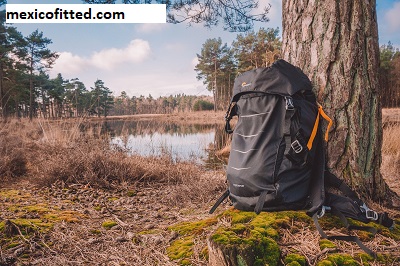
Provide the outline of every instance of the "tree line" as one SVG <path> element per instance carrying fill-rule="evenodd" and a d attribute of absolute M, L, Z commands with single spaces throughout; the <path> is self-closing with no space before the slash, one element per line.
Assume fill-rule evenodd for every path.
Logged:
<path fill-rule="evenodd" d="M 382 45 L 380 48 L 380 60 L 379 79 L 380 85 L 382 92 L 381 96 L 382 106 L 387 108 L 400 107 L 400 52 L 398 48 L 396 49 L 390 42 L 386 45 Z"/>
<path fill-rule="evenodd" d="M 222 110 L 227 106 L 232 95 L 232 89 L 235 77 L 243 72 L 260 67 L 267 67 L 280 57 L 282 44 L 279 38 L 279 29 L 262 28 L 257 32 L 251 31 L 247 33 L 239 34 L 230 47 L 219 38 L 207 39 L 202 46 L 201 52 L 197 54 L 198 64 L 194 67 L 197 74 L 197 79 L 201 80 L 213 94 L 216 109 Z M 380 57 L 379 80 L 382 93 L 381 96 L 382 106 L 386 108 L 400 107 L 400 51 L 390 43 L 380 46 Z"/>
<path fill-rule="evenodd" d="M 5 118 L 10 116 L 19 117 L 38 117 L 49 118 L 95 116 L 144 114 L 145 113 L 166 113 L 205 110 L 214 109 L 211 97 L 203 96 L 190 96 L 182 94 L 168 96 L 155 99 L 150 95 L 146 97 L 142 95 L 138 97 L 129 97 L 126 92 L 122 92 L 120 96 L 113 96 L 111 91 L 101 79 L 96 80 L 93 87 L 88 88 L 77 78 L 68 80 L 63 78 L 61 72 L 54 78 L 50 78 L 46 71 L 50 69 L 59 56 L 56 52 L 50 50 L 47 46 L 53 42 L 44 36 L 42 31 L 36 30 L 28 36 L 24 36 L 14 27 L 5 23 L 5 10 L 0 12 L 0 117 Z"/>
<path fill-rule="evenodd" d="M 214 107 L 213 100 L 210 96 L 197 96 L 181 94 L 165 96 L 161 96 L 155 99 L 150 93 L 147 97 L 143 95 L 129 97 L 125 91 L 122 91 L 119 96 L 114 97 L 114 103 L 113 108 L 110 113 L 110 115 L 123 115 L 146 114 L 166 114 L 180 112 L 186 112 L 208 110 L 213 110 Z"/>

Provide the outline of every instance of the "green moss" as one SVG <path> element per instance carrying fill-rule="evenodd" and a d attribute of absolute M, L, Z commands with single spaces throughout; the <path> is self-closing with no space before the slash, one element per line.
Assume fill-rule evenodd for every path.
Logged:
<path fill-rule="evenodd" d="M 63 221 L 65 222 L 74 223 L 79 222 L 83 215 L 75 211 L 53 211 L 49 213 L 48 213 L 43 216 L 44 218 L 55 222 Z"/>
<path fill-rule="evenodd" d="M 130 190 L 126 192 L 126 196 L 131 197 L 133 197 L 137 195 L 137 192 L 133 190 Z"/>
<path fill-rule="evenodd" d="M 209 251 L 207 246 L 203 248 L 200 254 L 203 259 L 208 261 L 209 257 Z"/>
<path fill-rule="evenodd" d="M 336 266 L 338 265 L 334 265 L 331 261 L 326 260 L 322 260 L 324 261 L 318 262 L 317 266 Z"/>
<path fill-rule="evenodd" d="M 29 254 L 25 254 L 27 253 L 23 254 L 20 256 L 20 258 L 27 259 L 31 258 L 31 255 Z"/>
<path fill-rule="evenodd" d="M 320 219 L 318 221 L 323 229 L 326 230 L 330 230 L 334 228 L 344 228 L 344 226 L 341 221 L 339 217 L 331 215 L 329 212 L 328 214 L 326 214 Z"/>
<path fill-rule="evenodd" d="M 385 264 L 386 265 L 399 265 L 399 260 L 400 260 L 399 256 L 395 253 L 388 253 L 384 254 L 382 253 L 378 253 L 377 256 L 377 261 L 378 261 Z"/>
<path fill-rule="evenodd" d="M 111 197 L 107 199 L 108 201 L 112 202 L 117 200 L 120 198 L 115 197 Z"/>
<path fill-rule="evenodd" d="M 137 234 L 141 235 L 145 235 L 158 234 L 161 232 L 160 229 L 151 229 L 153 230 L 148 230 L 142 231 Z"/>
<path fill-rule="evenodd" d="M 225 212 L 224 215 L 228 214 L 231 218 L 232 222 L 232 224 L 241 223 L 246 223 L 257 217 L 257 214 L 253 212 L 247 212 L 241 211 L 234 209 L 232 209 Z"/>
<path fill-rule="evenodd" d="M 228 249 L 235 249 L 237 254 L 244 260 L 247 261 L 246 264 L 242 263 L 244 265 L 265 265 L 267 264 L 271 266 L 278 264 L 280 255 L 280 252 L 278 244 L 264 232 L 261 230 L 250 230 L 247 234 L 241 235 L 229 230 L 229 228 L 221 228 L 223 227 L 217 229 L 216 233 L 211 236 L 212 241 L 221 245 Z M 253 258 L 249 258 L 249 254 L 253 254 L 256 256 Z"/>
<path fill-rule="evenodd" d="M 285 264 L 288 265 L 292 264 L 293 265 L 305 266 L 307 263 L 306 259 L 303 255 L 297 254 L 290 254 L 286 256 L 284 260 Z M 296 263 L 298 264 L 295 264 Z"/>
<path fill-rule="evenodd" d="M 390 230 L 387 228 L 380 225 L 378 227 L 379 232 L 383 235 L 387 237 L 391 238 L 397 241 L 400 241 L 400 219 L 396 219 L 398 220 L 395 220 L 395 225 L 393 229 L 391 230 Z"/>
<path fill-rule="evenodd" d="M 344 266 L 356 266 L 360 265 L 354 258 L 349 255 L 343 254 L 334 254 L 330 255 L 324 260 L 320 262 L 318 262 L 317 266 L 327 266 L 331 265 Z"/>
<path fill-rule="evenodd" d="M 374 258 L 371 256 L 365 253 L 360 253 L 355 256 L 357 260 L 358 261 L 359 261 L 361 265 L 366 266 L 370 266 L 370 265 L 369 261 L 370 262 L 374 261 Z"/>
<path fill-rule="evenodd" d="M 335 244 L 329 240 L 325 239 L 321 239 L 319 242 L 320 250 L 324 250 L 326 248 L 330 249 L 334 249 L 338 247 Z"/>
<path fill-rule="evenodd" d="M 99 211 L 101 211 L 102 207 L 98 205 L 99 206 L 94 206 L 94 210 Z"/>
<path fill-rule="evenodd" d="M 230 245 L 238 245 L 243 243 L 243 239 L 238 234 L 234 232 L 229 230 L 228 228 L 221 227 L 217 229 L 217 230 L 211 237 L 212 241 L 213 241 L 216 243 L 227 246 Z"/>
<path fill-rule="evenodd" d="M 180 265 L 188 265 L 190 264 L 185 264 L 188 260 L 193 254 L 194 239 L 193 236 L 187 236 L 183 238 L 175 240 L 171 244 L 167 249 L 167 254 L 170 259 L 174 260 L 178 260 Z"/>
<path fill-rule="evenodd" d="M 19 228 L 27 233 L 38 230 L 42 232 L 45 232 L 51 229 L 54 225 L 54 223 L 49 222 L 45 222 L 40 219 L 27 219 L 17 218 L 19 219 L 15 219 L 9 220 L 12 222 L 19 227 Z"/>
<path fill-rule="evenodd" d="M 15 247 L 21 244 L 20 242 L 13 242 L 9 243 L 6 247 L 6 249 L 10 249 Z"/>
<path fill-rule="evenodd" d="M 8 189 L 3 189 L 5 190 L 0 190 L 0 198 L 1 200 L 5 199 L 9 199 L 13 201 L 18 201 L 22 200 L 26 198 L 31 198 L 31 194 L 30 193 L 22 192 L 18 190 Z"/>
<path fill-rule="evenodd" d="M 288 266 L 302 266 L 299 262 L 295 261 L 293 261 L 287 264 L 285 265 Z"/>
<path fill-rule="evenodd" d="M 182 260 L 181 260 L 179 264 L 182 265 L 192 265 L 191 261 L 188 259 L 184 259 Z"/>
<path fill-rule="evenodd" d="M 247 229 L 247 227 L 245 225 L 241 224 L 235 224 L 231 226 L 230 230 L 237 234 L 244 234 Z"/>
<path fill-rule="evenodd" d="M 237 256 L 237 262 L 238 266 L 248 266 L 246 262 L 242 256 L 238 255 Z"/>
<path fill-rule="evenodd" d="M 101 233 L 101 231 L 97 229 L 92 229 L 91 228 L 90 233 L 96 235 L 100 235 Z"/>
<path fill-rule="evenodd" d="M 3 231 L 5 224 L 5 222 L 3 221 L 1 222 L 0 223 L 0 231 Z"/>
<path fill-rule="evenodd" d="M 209 227 L 217 223 L 218 222 L 216 218 L 211 218 L 205 220 L 193 222 L 187 222 L 181 223 L 168 227 L 169 230 L 174 231 L 181 235 L 189 235 L 187 234 L 196 235 L 201 234 L 205 228 Z"/>
<path fill-rule="evenodd" d="M 102 227 L 106 229 L 110 229 L 118 224 L 117 223 L 117 222 L 111 220 L 107 220 L 102 223 Z"/>
<path fill-rule="evenodd" d="M 39 203 L 39 204 L 27 206 L 25 206 L 22 208 L 28 212 L 32 212 L 40 214 L 48 213 L 51 210 L 47 207 L 49 206 L 46 204 Z"/>

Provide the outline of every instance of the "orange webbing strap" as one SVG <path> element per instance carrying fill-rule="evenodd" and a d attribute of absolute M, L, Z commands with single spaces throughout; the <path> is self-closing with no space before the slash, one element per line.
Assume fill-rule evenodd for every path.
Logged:
<path fill-rule="evenodd" d="M 307 144 L 308 149 L 310 150 L 312 149 L 312 145 L 318 130 L 319 120 L 319 116 L 321 115 L 325 120 L 329 122 L 325 133 L 325 141 L 328 141 L 328 137 L 329 131 L 333 123 L 331 119 L 332 118 L 329 118 L 323 110 L 322 106 L 318 104 L 318 112 L 314 126 L 309 140 Z"/>
<path fill-rule="evenodd" d="M 332 119 L 327 115 L 326 114 L 323 110 L 322 106 L 320 104 L 319 107 L 319 114 L 321 114 L 323 118 L 327 121 L 328 121 L 328 125 L 325 133 L 325 141 L 329 141 L 328 140 L 329 131 L 333 123 Z"/>

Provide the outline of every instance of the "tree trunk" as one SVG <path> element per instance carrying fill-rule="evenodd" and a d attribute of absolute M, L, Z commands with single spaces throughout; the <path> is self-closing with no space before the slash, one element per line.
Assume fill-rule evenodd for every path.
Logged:
<path fill-rule="evenodd" d="M 33 106 L 34 102 L 33 93 L 33 59 L 31 59 L 30 64 L 30 68 L 29 85 L 30 96 L 29 107 L 29 118 L 31 122 L 33 118 Z M 32 54 L 34 53 L 32 52 L 31 52 Z"/>
<path fill-rule="evenodd" d="M 384 199 L 386 193 L 388 189 L 380 173 L 381 157 L 382 130 L 381 106 L 379 97 L 380 91 L 378 79 L 379 56 L 378 33 L 375 0 L 283 0 L 282 10 L 283 14 L 283 34 L 282 53 L 285 60 L 301 68 L 309 77 L 312 81 L 319 101 L 323 106 L 326 112 L 334 120 L 334 125 L 328 144 L 328 166 L 333 173 L 344 178 L 359 192 L 376 200 Z"/>
<path fill-rule="evenodd" d="M 5 98 L 5 90 L 3 84 L 3 67 L 0 61 L 0 101 L 1 115 L 4 121 L 6 121 L 7 117 L 6 107 Z"/>

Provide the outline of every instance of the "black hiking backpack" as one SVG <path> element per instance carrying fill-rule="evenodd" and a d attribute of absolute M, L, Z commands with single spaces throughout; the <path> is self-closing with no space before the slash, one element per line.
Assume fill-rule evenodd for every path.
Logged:
<path fill-rule="evenodd" d="M 317 103 L 310 80 L 300 69 L 283 60 L 278 60 L 271 67 L 251 70 L 240 75 L 235 80 L 232 99 L 226 114 L 226 132 L 233 134 L 230 154 L 227 167 L 227 180 L 229 188 L 218 200 L 209 212 L 213 213 L 225 198 L 229 197 L 234 208 L 245 211 L 254 211 L 258 214 L 262 211 L 307 210 L 307 214 L 313 217 L 317 228 L 323 238 L 354 241 L 371 256 L 375 254 L 362 244 L 356 236 L 326 236 L 317 221 L 327 210 L 339 217 L 347 228 L 376 232 L 375 228 L 350 226 L 347 222 L 346 216 L 363 222 L 376 221 L 387 227 L 395 226 L 393 220 L 385 213 L 379 214 L 367 207 L 345 183 L 326 170 L 324 140 L 328 141 L 328 132 L 332 122 Z M 343 196 L 327 193 L 327 187 L 333 187 L 341 191 Z M 321 117 L 329 122 L 325 135 L 321 131 Z M 230 126 L 230 121 L 234 115 L 239 118 L 233 131 Z"/>

